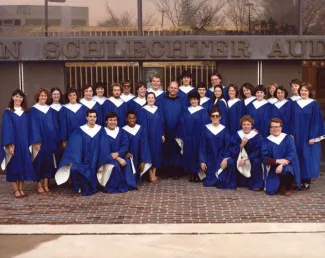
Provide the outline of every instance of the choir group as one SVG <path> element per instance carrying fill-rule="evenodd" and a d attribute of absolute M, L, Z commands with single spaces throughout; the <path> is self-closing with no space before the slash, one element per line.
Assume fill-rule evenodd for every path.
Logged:
<path fill-rule="evenodd" d="M 325 136 L 324 120 L 318 103 L 312 98 L 313 91 L 311 85 L 295 79 L 290 82 L 292 96 L 288 98 L 289 94 L 285 87 L 273 83 L 267 87 L 245 83 L 239 89 L 237 85 L 230 84 L 226 87 L 222 85 L 222 76 L 217 73 L 211 76 L 211 89 L 204 83 L 199 83 L 196 89 L 191 86 L 191 74 L 185 70 L 182 75 L 182 87 L 175 80 L 168 85 L 168 93 L 162 90 L 160 76 L 153 76 L 149 87 L 143 82 L 136 83 L 137 97 L 131 93 L 131 81 L 125 81 L 121 84 L 111 84 L 111 97 L 105 98 L 105 84 L 97 83 L 94 88 L 90 85 L 83 86 L 81 94 L 83 98 L 79 100 L 79 91 L 70 87 L 66 94 L 66 104 L 59 88 L 52 88 L 50 92 L 41 87 L 35 94 L 35 104 L 29 110 L 24 92 L 17 90 L 13 92 L 8 107 L 3 114 L 1 137 L 1 168 L 6 171 L 6 180 L 12 183 L 15 198 L 22 198 L 28 195 L 23 191 L 24 181 L 37 181 L 37 194 L 51 194 L 48 181 L 54 177 L 57 184 L 69 183 L 74 190 L 84 196 L 93 194 L 100 190 L 110 193 L 118 193 L 136 189 L 139 180 L 146 179 L 155 184 L 160 182 L 161 178 L 171 177 L 177 179 L 184 174 L 189 174 L 189 182 L 203 182 L 203 186 L 214 186 L 221 189 L 235 189 L 239 187 L 246 187 L 254 191 L 264 190 L 268 194 L 280 193 L 289 196 L 293 187 L 303 190 L 308 190 L 312 179 L 318 177 L 320 168 L 321 152 L 320 142 Z"/>

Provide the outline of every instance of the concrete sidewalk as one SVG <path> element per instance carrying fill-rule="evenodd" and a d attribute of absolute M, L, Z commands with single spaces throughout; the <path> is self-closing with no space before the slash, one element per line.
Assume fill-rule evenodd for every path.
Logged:
<path fill-rule="evenodd" d="M 262 257 L 277 257 L 325 258 L 325 223 L 303 223 L 299 224 L 263 223 L 253 223 L 249 224 L 173 224 L 159 225 L 155 224 L 139 225 L 0 225 L 0 258 L 36 258 L 40 257 L 49 258 L 84 258 L 97 257 L 101 256 L 122 258 L 137 257 L 143 258 L 150 257 L 158 258 L 163 257 L 171 258 L 176 257 L 182 258 L 203 257 L 245 257 L 249 258 Z"/>
<path fill-rule="evenodd" d="M 153 258 L 192 258 L 227 257 L 236 258 L 240 257 L 255 258 L 276 258 L 274 257 L 289 258 L 325 258 L 325 233 L 282 233 L 276 234 L 252 234 L 188 235 L 103 235 L 54 235 L 22 236 L 13 235 L 9 236 L 0 236 L 0 258 L 89 258 L 93 257 L 128 258 Z"/>

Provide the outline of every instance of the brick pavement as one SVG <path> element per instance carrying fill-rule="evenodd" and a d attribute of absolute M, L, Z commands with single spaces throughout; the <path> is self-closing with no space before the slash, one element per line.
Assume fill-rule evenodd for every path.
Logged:
<path fill-rule="evenodd" d="M 92 196 L 84 197 L 74 193 L 68 186 L 52 187 L 53 194 L 43 196 L 36 194 L 36 186 L 28 182 L 24 190 L 29 196 L 23 199 L 14 199 L 10 183 L 5 183 L 5 177 L 2 173 L 0 177 L 0 224 L 97 224 L 138 223 L 226 223 L 277 222 L 285 223 L 296 222 L 325 222 L 325 174 L 315 181 L 310 190 L 306 192 L 295 191 L 291 197 L 285 197 L 280 195 L 268 196 L 263 192 L 253 192 L 243 188 L 235 190 L 219 190 L 213 187 L 207 189 L 200 184 L 189 183 L 186 178 L 176 181 L 169 179 L 155 185 L 145 182 L 140 184 L 139 191 L 134 191 L 122 194 L 106 194 L 100 192 Z"/>

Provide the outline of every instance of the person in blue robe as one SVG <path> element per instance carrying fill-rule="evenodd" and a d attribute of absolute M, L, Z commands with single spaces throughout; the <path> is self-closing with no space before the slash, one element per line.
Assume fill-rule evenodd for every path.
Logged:
<path fill-rule="evenodd" d="M 255 88 L 251 83 L 247 83 L 247 82 L 243 84 L 240 89 L 240 95 L 243 101 L 245 106 L 244 111 L 244 115 L 245 115 L 249 114 L 247 113 L 248 105 L 249 107 L 252 103 L 252 102 L 256 100 L 255 93 Z"/>
<path fill-rule="evenodd" d="M 60 112 L 60 126 L 59 126 L 61 146 L 64 150 L 65 149 L 66 143 L 68 140 L 71 134 L 79 127 L 83 125 L 87 122 L 86 115 L 88 108 L 82 104 L 78 103 L 78 93 L 76 89 L 70 88 L 67 92 L 67 97 L 69 101 L 69 103 L 64 105 L 63 106 Z"/>
<path fill-rule="evenodd" d="M 169 95 L 165 97 L 164 102 L 162 108 L 162 112 L 164 119 L 165 142 L 163 144 L 163 156 L 164 176 L 171 177 L 174 179 L 179 179 L 183 172 L 182 164 L 182 159 L 181 148 L 176 140 L 177 137 L 181 131 L 181 121 L 184 114 L 184 111 L 182 103 L 177 95 L 178 89 L 178 82 L 172 81 L 168 88 Z"/>
<path fill-rule="evenodd" d="M 200 95 L 196 92 L 191 92 L 187 95 L 192 106 L 187 108 L 182 119 L 181 134 L 180 136 L 182 141 L 183 149 L 183 159 L 185 172 L 190 173 L 190 182 L 199 182 L 200 180 L 198 174 L 201 170 L 200 166 L 199 157 L 200 139 L 203 127 L 210 122 L 209 116 L 207 112 L 203 107 L 199 106 Z"/>
<path fill-rule="evenodd" d="M 319 104 L 312 98 L 312 86 L 308 83 L 303 83 L 299 89 L 300 100 L 293 102 L 292 111 L 291 129 L 296 145 L 299 161 L 300 162 L 302 190 L 309 190 L 311 179 L 319 177 L 321 154 L 321 148 L 320 141 L 324 139 L 325 132 L 323 116 Z"/>
<path fill-rule="evenodd" d="M 6 181 L 12 183 L 15 198 L 22 198 L 28 195 L 24 191 L 24 181 L 35 181 L 36 177 L 30 156 L 28 137 L 28 108 L 25 93 L 18 89 L 13 91 L 8 107 L 4 112 L 1 127 L 1 140 L 0 161 L 2 170 L 6 170 Z"/>
<path fill-rule="evenodd" d="M 101 105 L 103 105 L 103 104 L 107 99 L 105 89 L 105 85 L 101 82 L 97 82 L 95 85 L 94 89 L 95 93 L 95 95 L 92 99 L 94 100 Z"/>
<path fill-rule="evenodd" d="M 183 83 L 180 87 L 179 85 L 179 90 L 177 94 L 177 95 L 180 99 L 181 103 L 182 102 L 184 110 L 191 105 L 188 98 L 188 94 L 196 91 L 196 89 L 190 85 L 192 77 L 191 73 L 188 71 L 183 71 L 182 76 L 181 74 L 181 79 Z"/>
<path fill-rule="evenodd" d="M 240 120 L 243 116 L 245 107 L 243 102 L 238 98 L 239 92 L 238 86 L 234 84 L 229 84 L 228 89 L 229 100 L 227 101 L 228 111 L 227 118 L 228 116 L 228 128 L 227 128 L 231 136 L 235 134 L 241 129 Z"/>
<path fill-rule="evenodd" d="M 146 97 L 148 104 L 142 108 L 141 113 L 141 124 L 146 131 L 148 135 L 148 139 L 150 155 L 152 165 L 149 171 L 149 179 L 151 183 L 155 184 L 159 182 L 159 178 L 156 175 L 157 169 L 162 168 L 162 162 L 163 156 L 162 145 L 165 140 L 164 133 L 164 117 L 162 113 L 162 109 L 156 106 L 155 105 L 155 95 L 153 92 L 149 92 Z"/>
<path fill-rule="evenodd" d="M 48 104 L 52 109 L 56 111 L 57 112 L 53 112 L 56 114 L 58 122 L 59 127 L 60 125 L 59 118 L 59 114 L 61 109 L 64 102 L 63 95 L 59 87 L 53 87 L 50 91 L 50 98 Z"/>
<path fill-rule="evenodd" d="M 161 86 L 161 79 L 159 75 L 154 75 L 151 80 L 151 86 L 152 87 L 148 88 L 147 92 L 152 92 L 154 93 L 156 98 L 155 102 L 155 106 L 159 107 L 160 108 L 163 104 L 164 100 L 167 95 L 163 90 Z"/>
<path fill-rule="evenodd" d="M 216 85 L 214 91 L 214 106 L 218 108 L 222 114 L 223 114 L 221 119 L 220 122 L 223 125 L 227 128 L 228 126 L 228 108 L 227 103 L 224 97 L 223 92 L 222 86 L 218 85 Z"/>
<path fill-rule="evenodd" d="M 87 84 L 82 88 L 82 91 L 84 98 L 80 99 L 80 103 L 88 108 L 86 109 L 91 109 L 95 110 L 97 114 L 97 118 L 96 122 L 98 125 L 102 125 L 103 120 L 102 115 L 102 105 L 100 105 L 97 101 L 93 100 L 93 89 L 91 85 Z"/>
<path fill-rule="evenodd" d="M 137 181 L 144 173 L 148 171 L 152 164 L 151 163 L 150 152 L 147 132 L 143 125 L 142 127 L 136 123 L 137 119 L 137 114 L 133 111 L 128 111 L 127 116 L 127 125 L 122 128 L 125 130 L 129 140 L 129 147 L 128 152 L 124 158 L 130 159 L 133 164 L 134 168 L 137 172 L 136 177 L 137 175 Z"/>
<path fill-rule="evenodd" d="M 131 93 L 132 85 L 131 81 L 129 80 L 124 80 L 122 83 L 122 92 L 120 96 L 120 97 L 124 102 L 128 104 L 131 100 L 135 98 L 136 96 Z"/>
<path fill-rule="evenodd" d="M 127 109 L 128 109 L 127 105 L 120 97 L 122 89 L 121 85 L 116 83 L 113 83 L 111 87 L 112 92 L 112 96 L 107 99 L 102 106 L 103 118 L 103 126 L 106 127 L 106 122 L 105 120 L 106 116 L 109 112 L 113 112 L 117 114 L 118 116 L 118 126 L 122 128 L 126 123 L 126 117 Z"/>
<path fill-rule="evenodd" d="M 278 190 L 286 196 L 291 196 L 291 187 L 295 179 L 295 181 L 300 189 L 300 166 L 296 150 L 294 141 L 291 136 L 281 132 L 282 128 L 282 123 L 281 119 L 277 118 L 272 118 L 269 124 L 271 133 L 268 137 L 263 140 L 262 147 L 262 155 L 263 161 L 265 168 L 264 176 L 265 182 L 265 192 L 270 195 L 274 195 Z"/>
<path fill-rule="evenodd" d="M 48 104 L 53 110 L 53 112 L 56 117 L 58 123 L 59 129 L 60 127 L 60 115 L 64 101 L 64 97 L 59 87 L 53 87 L 50 91 L 50 97 L 48 103 Z M 55 153 L 56 160 L 56 164 L 59 164 L 63 154 L 63 149 L 61 148 L 59 148 L 57 153 Z"/>
<path fill-rule="evenodd" d="M 214 95 L 214 92 L 215 86 L 222 86 L 223 91 L 223 95 L 226 101 L 228 101 L 229 100 L 228 91 L 226 86 L 222 85 L 222 77 L 220 73 L 215 73 L 210 76 L 211 81 L 211 86 L 208 90 L 206 94 L 206 96 L 212 99 L 213 99 Z"/>
<path fill-rule="evenodd" d="M 299 89 L 301 85 L 301 81 L 298 79 L 292 79 L 290 82 L 290 86 L 292 94 L 292 95 L 288 100 L 293 102 L 302 98 L 300 96 L 299 93 Z"/>
<path fill-rule="evenodd" d="M 137 180 L 136 169 L 132 164 L 130 158 L 126 158 L 129 148 L 129 139 L 126 131 L 121 128 L 117 127 L 118 121 L 118 115 L 113 112 L 108 112 L 105 119 L 107 126 L 104 128 L 106 133 L 105 136 L 102 140 L 102 146 L 109 146 L 111 153 L 112 163 L 116 168 L 120 170 L 120 174 L 122 174 L 124 178 L 125 184 L 128 190 L 138 190 L 137 184 Z M 105 152 L 105 149 L 103 150 L 100 149 L 100 153 Z"/>
<path fill-rule="evenodd" d="M 273 104 L 278 101 L 277 97 L 276 96 L 275 91 L 278 86 L 278 84 L 274 82 L 270 84 L 269 84 L 267 88 L 266 98 L 269 103 Z"/>
<path fill-rule="evenodd" d="M 88 196 L 97 193 L 98 184 L 96 176 L 97 168 L 97 162 L 99 155 L 99 146 L 104 132 L 102 127 L 96 124 L 97 115 L 95 110 L 89 109 L 85 113 L 87 123 L 77 128 L 70 136 L 61 161 L 58 168 L 59 168 L 55 175 L 55 179 L 58 185 L 65 183 L 70 178 L 75 192 L 84 196 Z"/>
<path fill-rule="evenodd" d="M 262 137 L 266 137 L 269 135 L 269 131 L 268 124 L 271 119 L 272 111 L 272 105 L 268 101 L 264 99 L 266 91 L 266 90 L 265 86 L 261 85 L 257 85 L 256 90 L 256 100 L 247 106 L 247 115 L 249 115 L 253 118 L 255 122 L 254 124 L 254 128 Z"/>
<path fill-rule="evenodd" d="M 237 161 L 237 187 L 247 187 L 251 190 L 258 191 L 264 188 L 263 173 L 261 155 L 261 151 L 262 137 L 255 132 L 252 128 L 254 124 L 254 120 L 249 116 L 245 116 L 240 119 L 240 122 L 242 129 L 232 136 L 231 141 L 231 155 L 234 160 Z"/>
<path fill-rule="evenodd" d="M 236 189 L 236 173 L 234 160 L 231 158 L 230 153 L 229 147 L 230 141 L 230 136 L 225 126 L 219 123 L 222 115 L 223 114 L 215 106 L 211 111 L 209 115 L 212 122 L 211 124 L 205 125 L 202 133 L 200 142 L 199 159 L 200 164 L 202 171 L 204 171 L 206 175 L 203 185 L 208 187 L 209 186 L 215 186 L 221 189 Z"/>
<path fill-rule="evenodd" d="M 200 97 L 199 105 L 205 108 L 208 113 L 211 111 L 214 105 L 213 104 L 213 99 L 206 96 L 207 88 L 206 84 L 204 82 L 200 82 L 197 87 L 197 92 L 199 93 Z"/>
<path fill-rule="evenodd" d="M 36 175 L 36 179 L 38 186 L 38 193 L 42 194 L 46 193 L 51 194 L 49 187 L 49 179 L 53 177 L 55 173 L 57 165 L 55 155 L 59 150 L 59 129 L 56 114 L 54 110 L 49 107 L 46 103 L 50 94 L 46 89 L 40 88 L 35 95 L 36 104 L 30 109 L 29 116 L 29 139 L 32 150 L 32 155 L 33 165 Z"/>
<path fill-rule="evenodd" d="M 146 95 L 147 87 L 145 83 L 143 82 L 138 82 L 134 85 L 136 86 L 137 97 L 128 102 L 128 111 L 132 111 L 136 113 L 137 118 L 137 122 L 140 126 L 141 124 L 141 110 L 146 104 Z"/>
<path fill-rule="evenodd" d="M 291 134 L 291 130 L 290 125 L 291 127 L 292 107 L 292 101 L 287 100 L 288 95 L 288 91 L 282 86 L 278 86 L 276 90 L 275 91 L 275 96 L 277 97 L 278 101 L 273 104 L 272 107 L 272 113 L 271 118 L 277 118 L 281 119 L 283 124 L 282 127 L 282 132 L 286 134 Z"/>

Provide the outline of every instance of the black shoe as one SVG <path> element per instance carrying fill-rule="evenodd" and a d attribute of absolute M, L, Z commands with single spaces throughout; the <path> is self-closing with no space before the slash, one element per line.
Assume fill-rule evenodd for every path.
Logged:
<path fill-rule="evenodd" d="M 201 181 L 200 177 L 196 174 L 194 177 L 194 178 L 193 182 L 197 183 L 201 182 Z"/>
<path fill-rule="evenodd" d="M 192 173 L 189 177 L 189 182 L 194 182 L 194 175 Z"/>
<path fill-rule="evenodd" d="M 306 183 L 304 183 L 303 185 L 302 183 L 300 190 L 302 191 L 306 191 L 310 189 L 310 184 Z"/>
<path fill-rule="evenodd" d="M 175 180 L 179 180 L 181 178 L 178 176 L 173 176 L 172 179 Z"/>

